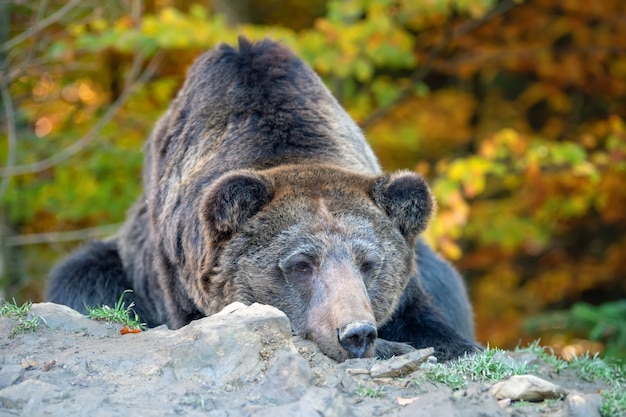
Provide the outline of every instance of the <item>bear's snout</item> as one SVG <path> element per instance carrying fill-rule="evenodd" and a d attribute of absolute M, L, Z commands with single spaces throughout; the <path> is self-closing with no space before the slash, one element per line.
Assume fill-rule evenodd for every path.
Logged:
<path fill-rule="evenodd" d="M 363 357 L 377 339 L 377 329 L 373 323 L 366 321 L 358 321 L 349 323 L 342 328 L 337 330 L 337 334 L 339 343 L 345 350 L 349 352 L 352 357 L 359 358 Z"/>

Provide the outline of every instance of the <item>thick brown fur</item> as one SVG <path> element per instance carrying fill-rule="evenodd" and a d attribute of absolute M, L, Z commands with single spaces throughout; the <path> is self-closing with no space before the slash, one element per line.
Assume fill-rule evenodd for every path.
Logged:
<path fill-rule="evenodd" d="M 147 142 L 144 175 L 144 192 L 130 212 L 125 225 L 114 240 L 119 256 L 109 262 L 125 272 L 116 285 L 98 289 L 103 293 L 124 286 L 134 290 L 134 300 L 151 326 L 165 322 L 175 329 L 196 318 L 213 314 L 233 301 L 268 303 L 282 309 L 291 320 L 294 331 L 314 340 L 326 354 L 338 360 L 359 356 L 372 356 L 376 349 L 384 356 L 406 352 L 407 346 L 376 340 L 378 335 L 416 347 L 433 345 L 444 360 L 475 350 L 470 309 L 465 290 L 456 272 L 418 240 L 435 207 L 425 179 L 414 173 L 382 174 L 377 161 L 361 132 L 311 69 L 283 46 L 268 40 L 253 44 L 241 38 L 238 51 L 224 44 L 200 57 L 189 71 L 186 82 Z M 103 269 L 90 270 L 88 284 L 77 275 L 79 262 L 85 270 L 85 255 L 76 255 L 52 272 L 49 299 L 73 306 L 101 301 L 114 294 L 92 297 L 67 287 L 91 288 L 112 280 Z M 421 256 L 429 270 L 420 270 Z"/>

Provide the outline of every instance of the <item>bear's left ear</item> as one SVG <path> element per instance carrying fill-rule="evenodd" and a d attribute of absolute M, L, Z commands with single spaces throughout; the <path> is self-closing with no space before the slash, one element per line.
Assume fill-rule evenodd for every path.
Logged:
<path fill-rule="evenodd" d="M 228 173 L 219 178 L 208 190 L 203 200 L 201 214 L 203 222 L 207 228 L 210 240 L 217 242 L 227 240 L 239 229 L 241 225 L 259 211 L 272 200 L 273 192 L 273 186 L 265 177 L 251 170 L 242 170 Z"/>
<path fill-rule="evenodd" d="M 384 210 L 407 240 L 411 241 L 426 229 L 431 216 L 435 209 L 435 201 L 425 180 L 421 175 L 407 171 L 402 171 L 397 173 L 381 176 L 376 180 L 372 191 L 372 195 L 376 204 Z"/>

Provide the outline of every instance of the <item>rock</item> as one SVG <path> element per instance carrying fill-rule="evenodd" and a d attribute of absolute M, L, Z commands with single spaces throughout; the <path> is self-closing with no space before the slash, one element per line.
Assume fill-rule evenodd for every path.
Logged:
<path fill-rule="evenodd" d="M 232 417 L 227 411 L 223 410 L 213 410 L 205 414 L 209 417 Z"/>
<path fill-rule="evenodd" d="M 276 358 L 267 371 L 263 379 L 252 391 L 248 398 L 258 403 L 264 403 L 283 404 L 298 401 L 306 393 L 308 388 L 312 385 L 312 377 L 308 362 L 298 354 L 291 352 L 281 351 L 277 353 Z"/>
<path fill-rule="evenodd" d="M 323 355 L 313 342 L 292 336 L 289 322 L 284 314 L 273 307 L 235 303 L 214 316 L 197 320 L 178 330 L 170 330 L 163 326 L 135 334 L 120 335 L 117 327 L 91 321 L 74 311 L 61 306 L 34 304 L 34 311 L 46 318 L 49 327 L 43 323 L 40 329 L 0 340 L 0 416 L 57 417 L 126 415 L 130 412 L 148 417 L 207 417 L 277 417 L 297 415 L 306 417 L 371 416 L 385 417 L 400 416 L 500 417 L 511 414 L 521 417 L 537 416 L 546 408 L 541 405 L 522 407 L 507 407 L 506 400 L 501 405 L 490 393 L 487 385 L 469 381 L 466 389 L 453 391 L 442 385 L 427 382 L 421 370 L 401 379 L 374 372 L 378 377 L 373 382 L 370 370 L 393 363 L 391 375 L 402 375 L 412 370 L 411 354 L 383 362 L 371 358 L 351 359 L 339 364 Z M 557 402 L 549 411 L 564 417 L 598 416 L 598 396 L 572 392 L 563 403 Z M 604 387 L 603 383 L 578 384 L 574 377 L 563 376 L 563 383 L 583 387 L 585 393 L 596 392 Z M 360 386 L 380 388 L 380 395 L 358 396 Z M 15 322 L 6 318 L 7 330 Z M 532 357 L 509 359 L 531 361 Z"/>
<path fill-rule="evenodd" d="M 579 392 L 570 392 L 564 400 L 563 411 L 564 417 L 601 417 L 600 410 L 602 402 L 602 396 L 595 394 L 583 394 Z"/>
<path fill-rule="evenodd" d="M 346 372 L 352 375 L 367 375 L 370 373 L 367 369 L 361 368 L 348 368 L 347 367 Z"/>
<path fill-rule="evenodd" d="M 346 373 L 342 373 L 339 378 L 339 382 L 335 386 L 340 389 L 345 393 L 351 394 L 355 394 L 358 389 L 359 383 L 363 378 L 361 377 L 358 378 L 359 380 L 351 375 Z M 368 372 L 365 377 L 369 378 L 369 370 Z"/>
<path fill-rule="evenodd" d="M 515 375 L 504 381 L 501 381 L 493 385 L 489 391 L 491 395 L 498 399 L 504 399 L 508 398 L 512 400 L 535 401 L 540 401 L 548 399 L 554 399 L 561 398 L 568 394 L 566 390 L 554 384 L 532 375 Z"/>
<path fill-rule="evenodd" d="M 35 380 L 27 380 L 16 385 L 0 390 L 0 405 L 4 408 L 11 410 L 35 409 L 33 408 L 44 399 L 49 400 L 59 397 L 63 395 L 59 387 L 54 385 Z"/>
<path fill-rule="evenodd" d="M 93 320 L 66 306 L 47 302 L 34 304 L 31 307 L 31 314 L 41 317 L 40 324 L 54 330 L 58 330 L 66 332 L 81 332 L 98 337 L 104 337 L 116 333 L 117 329 L 108 328 L 104 323 Z"/>
<path fill-rule="evenodd" d="M 249 414 L 252 417 L 291 417 L 295 416 L 302 417 L 320 417 L 320 415 L 313 406 L 305 402 L 299 401 L 277 406 L 259 409 Z"/>
<path fill-rule="evenodd" d="M 434 348 L 427 348 L 418 350 L 377 363 L 371 368 L 370 373 L 373 378 L 398 377 L 406 375 L 418 369 L 422 363 L 428 359 L 434 352 Z"/>
<path fill-rule="evenodd" d="M 355 414 L 343 396 L 336 389 L 328 388 L 311 387 L 301 401 L 302 402 L 309 404 L 323 417 L 347 417 L 354 416 Z"/>
<path fill-rule="evenodd" d="M 429 392 L 419 396 L 417 400 L 403 407 L 398 414 L 398 417 L 431 417 L 438 416 L 455 417 L 455 408 L 451 396 L 451 391 L 447 390 L 443 390 L 441 391 Z"/>
<path fill-rule="evenodd" d="M 291 325 L 286 315 L 274 307 L 258 304 L 247 307 L 239 302 L 212 316 L 194 321 L 177 331 L 160 330 L 131 335 L 125 337 L 146 337 L 161 339 L 164 348 L 160 352 L 166 356 L 159 359 L 160 363 L 166 362 L 168 366 L 172 368 L 177 379 L 190 378 L 213 387 L 226 388 L 230 385 L 240 385 L 257 380 L 267 368 L 277 350 L 282 349 L 294 349 L 291 343 Z"/>
<path fill-rule="evenodd" d="M 345 400 L 336 389 L 326 388 L 310 387 L 305 394 L 300 400 L 276 406 L 250 411 L 249 415 L 256 417 L 290 417 L 294 416 L 303 417 L 350 417 L 355 416 L 354 412 Z"/>
<path fill-rule="evenodd" d="M 4 365 L 0 370 L 0 389 L 3 389 L 14 384 L 23 376 L 24 372 L 24 368 L 20 365 Z"/>
<path fill-rule="evenodd" d="M 0 317 L 0 340 L 6 340 L 11 337 L 11 333 L 12 329 L 15 324 L 14 320 L 11 319 L 7 317 L 1 316 Z"/>
<path fill-rule="evenodd" d="M 210 317 L 216 317 L 227 316 L 233 313 L 238 310 L 244 310 L 249 307 L 245 304 L 240 302 L 234 302 L 226 306 L 219 312 L 212 316 Z M 256 302 L 255 305 L 257 305 Z"/>
<path fill-rule="evenodd" d="M 502 407 L 498 401 L 486 392 L 478 394 L 469 396 L 463 396 L 455 401 L 454 405 L 457 410 L 455 416 L 462 417 L 474 417 L 478 416 L 483 417 L 504 417 L 509 415 Z M 442 414 L 433 414 L 436 415 L 444 415 Z"/>
<path fill-rule="evenodd" d="M 505 408 L 510 406 L 512 402 L 510 398 L 508 398 L 504 399 L 498 400 L 498 403 L 500 407 Z"/>
<path fill-rule="evenodd" d="M 441 391 L 428 392 L 423 395 L 418 396 L 416 400 L 405 406 L 397 415 L 399 417 L 432 417 L 436 416 L 455 417 L 503 417 L 508 415 L 493 397 L 486 394 L 468 397 L 455 397 L 451 390 L 439 390 Z"/>

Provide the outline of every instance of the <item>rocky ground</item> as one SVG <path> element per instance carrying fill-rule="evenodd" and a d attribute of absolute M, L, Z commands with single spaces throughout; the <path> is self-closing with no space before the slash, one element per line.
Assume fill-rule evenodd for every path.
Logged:
<path fill-rule="evenodd" d="M 453 390 L 424 376 L 435 360 L 426 349 L 386 361 L 371 359 L 352 360 L 339 364 L 326 357 L 310 342 L 292 337 L 288 318 L 277 309 L 256 304 L 248 307 L 236 303 L 215 316 L 196 321 L 176 331 L 161 327 L 134 334 L 120 334 L 121 325 L 93 321 L 66 307 L 48 303 L 32 305 L 32 313 L 43 317 L 37 330 L 14 334 L 15 319 L 0 317 L 0 416 L 124 416 L 134 413 L 143 416 L 269 416 L 336 417 L 351 416 L 599 416 L 601 398 L 597 393 L 606 388 L 601 382 L 585 382 L 574 376 L 545 367 L 536 367 L 538 379 L 513 377 L 507 380 L 509 387 L 490 383 L 469 382 L 465 388 Z M 506 360 L 522 362 L 538 361 L 538 357 L 528 354 L 506 356 Z"/>

